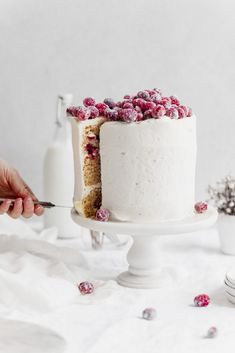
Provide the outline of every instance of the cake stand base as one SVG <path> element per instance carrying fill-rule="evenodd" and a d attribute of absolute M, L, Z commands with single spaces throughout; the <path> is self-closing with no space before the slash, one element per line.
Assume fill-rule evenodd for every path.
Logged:
<path fill-rule="evenodd" d="M 155 288 L 163 286 L 174 278 L 174 274 L 166 268 L 162 267 L 160 261 L 159 246 L 158 242 L 159 236 L 170 235 L 174 235 L 202 230 L 211 226 L 217 221 L 217 212 L 215 208 L 209 207 L 205 213 L 201 214 L 196 214 L 186 219 L 178 221 L 151 223 L 136 223 L 112 221 L 106 222 L 101 222 L 83 217 L 77 214 L 73 208 L 72 213 L 72 220 L 81 226 L 96 231 L 111 232 L 111 233 L 132 235 L 133 243 L 127 255 L 127 259 L 129 266 L 127 272 L 123 272 L 118 276 L 117 281 L 120 285 L 133 288 Z"/>

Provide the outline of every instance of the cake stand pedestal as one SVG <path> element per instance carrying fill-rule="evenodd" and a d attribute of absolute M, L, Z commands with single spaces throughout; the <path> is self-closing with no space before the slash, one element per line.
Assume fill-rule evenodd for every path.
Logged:
<path fill-rule="evenodd" d="M 216 208 L 208 207 L 208 210 L 202 214 L 196 214 L 186 219 L 178 221 L 151 223 L 135 223 L 115 221 L 102 222 L 82 217 L 73 209 L 71 213 L 73 221 L 83 227 L 96 231 L 109 232 L 111 233 L 131 235 L 133 239 L 133 243 L 127 255 L 127 259 L 129 266 L 128 271 L 121 273 L 117 278 L 117 282 L 121 285 L 133 288 L 155 288 L 164 286 L 165 283 L 170 281 L 171 273 L 167 269 L 161 266 L 158 255 L 159 249 L 159 243 L 158 245 L 159 236 L 170 235 L 174 235 L 202 230 L 211 226 L 217 221 L 217 213 Z"/>

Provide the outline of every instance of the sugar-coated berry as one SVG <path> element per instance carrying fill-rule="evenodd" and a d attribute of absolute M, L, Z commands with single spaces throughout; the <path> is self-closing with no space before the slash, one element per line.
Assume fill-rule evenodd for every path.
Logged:
<path fill-rule="evenodd" d="M 68 115 L 75 117 L 76 115 L 77 107 L 73 106 L 72 106 L 68 108 L 67 109 L 66 111 Z"/>
<path fill-rule="evenodd" d="M 166 113 L 166 110 L 164 106 L 159 104 L 160 105 L 158 105 L 153 109 L 152 113 L 152 117 L 156 119 L 163 117 Z"/>
<path fill-rule="evenodd" d="M 156 318 L 157 314 L 156 309 L 154 308 L 147 308 L 143 310 L 142 314 L 142 318 L 146 320 L 154 320 Z"/>
<path fill-rule="evenodd" d="M 179 108 L 183 109 L 185 113 L 185 116 L 187 116 L 188 112 L 188 107 L 184 105 L 181 105 Z"/>
<path fill-rule="evenodd" d="M 207 211 L 208 207 L 207 203 L 203 202 L 197 202 L 194 207 L 196 212 L 202 214 L 200 213 L 205 213 L 203 212 Z"/>
<path fill-rule="evenodd" d="M 90 118 L 93 119 L 99 116 L 99 110 L 94 106 L 89 106 L 88 108 L 90 111 Z"/>
<path fill-rule="evenodd" d="M 78 290 L 79 288 L 80 293 L 84 295 L 93 293 L 94 289 L 94 288 L 93 284 L 87 281 L 83 281 L 85 282 L 81 282 L 78 286 Z"/>
<path fill-rule="evenodd" d="M 94 98 L 90 97 L 88 97 L 84 99 L 83 102 L 84 106 L 88 107 L 89 106 L 95 106 L 96 103 Z"/>
<path fill-rule="evenodd" d="M 193 115 L 192 110 L 189 106 L 188 109 L 187 117 L 191 117 Z"/>
<path fill-rule="evenodd" d="M 137 114 L 139 114 L 135 111 L 137 110 L 131 109 L 122 109 L 121 114 L 121 119 L 126 122 L 128 123 L 135 122 L 137 118 Z"/>
<path fill-rule="evenodd" d="M 96 220 L 104 222 L 107 222 L 109 219 L 110 215 L 110 211 L 108 209 L 104 208 L 99 208 L 101 209 L 97 210 L 96 215 Z"/>
<path fill-rule="evenodd" d="M 162 95 L 162 93 L 161 89 L 157 88 L 153 88 L 154 91 L 161 95 Z"/>
<path fill-rule="evenodd" d="M 144 120 L 151 119 L 153 117 L 152 114 L 152 110 L 150 109 L 148 110 L 146 110 L 143 115 L 144 115 Z"/>
<path fill-rule="evenodd" d="M 142 111 L 140 107 L 136 105 L 134 109 L 139 113 L 139 112 L 143 112 Z"/>
<path fill-rule="evenodd" d="M 116 104 L 112 98 L 105 98 L 104 101 L 105 104 L 108 105 L 109 108 L 113 109 L 116 105 Z"/>
<path fill-rule="evenodd" d="M 119 101 L 116 103 L 116 107 L 120 107 L 121 108 L 123 104 L 123 102 Z"/>
<path fill-rule="evenodd" d="M 105 117 L 109 120 L 114 121 L 118 120 L 118 110 L 114 109 L 107 108 L 104 113 Z"/>
<path fill-rule="evenodd" d="M 210 338 L 214 338 L 216 337 L 218 333 L 218 329 L 214 326 L 213 326 L 209 328 L 207 332 L 207 337 Z"/>
<path fill-rule="evenodd" d="M 142 111 L 145 109 L 145 103 L 146 103 L 144 99 L 140 98 L 137 98 L 132 101 L 134 102 L 132 102 L 135 107 L 138 106 L 139 106 Z"/>
<path fill-rule="evenodd" d="M 173 107 L 172 107 L 168 109 L 167 108 L 166 115 L 172 119 L 178 119 L 179 116 L 177 108 Z"/>
<path fill-rule="evenodd" d="M 137 115 L 136 121 L 140 121 L 144 120 L 144 117 L 142 112 L 138 112 Z"/>
<path fill-rule="evenodd" d="M 149 93 L 150 97 L 151 97 L 157 93 L 153 90 L 145 90 Z"/>
<path fill-rule="evenodd" d="M 137 94 L 138 97 L 143 99 L 146 100 L 150 98 L 150 96 L 148 92 L 146 91 L 139 91 Z"/>
<path fill-rule="evenodd" d="M 124 99 L 132 99 L 132 96 L 127 94 L 124 96 Z"/>
<path fill-rule="evenodd" d="M 74 107 L 67 109 L 67 112 L 70 112 L 71 110 L 72 115 L 75 119 L 80 121 L 89 119 L 91 113 L 89 108 L 82 106 L 77 106 L 79 107 Z"/>
<path fill-rule="evenodd" d="M 202 307 L 208 306 L 210 302 L 210 297 L 206 294 L 199 294 L 201 295 L 197 295 L 194 299 L 194 302 L 195 306 Z"/>
<path fill-rule="evenodd" d="M 178 113 L 179 119 L 186 117 L 185 111 L 182 107 L 178 107 L 177 111 L 178 109 Z"/>
<path fill-rule="evenodd" d="M 146 102 L 145 102 L 144 106 L 144 110 L 149 110 L 149 109 L 153 110 L 156 106 L 156 104 L 154 102 L 150 101 Z"/>
<path fill-rule="evenodd" d="M 161 101 L 160 102 L 161 106 L 162 105 L 167 109 L 169 109 L 171 106 L 171 99 L 168 97 L 163 97 Z"/>
<path fill-rule="evenodd" d="M 109 107 L 104 103 L 98 103 L 94 106 L 99 110 L 99 115 L 103 116 L 104 115 L 104 111 Z"/>
<path fill-rule="evenodd" d="M 155 94 L 151 96 L 151 100 L 155 103 L 157 104 L 161 102 L 162 98 L 160 94 L 156 92 L 155 93 Z"/>
<path fill-rule="evenodd" d="M 124 109 L 133 108 L 133 104 L 129 102 L 124 102 L 123 106 L 122 106 Z"/>
<path fill-rule="evenodd" d="M 174 104 L 178 106 L 180 105 L 180 103 L 179 99 L 175 96 L 170 96 L 171 102 L 171 104 Z"/>

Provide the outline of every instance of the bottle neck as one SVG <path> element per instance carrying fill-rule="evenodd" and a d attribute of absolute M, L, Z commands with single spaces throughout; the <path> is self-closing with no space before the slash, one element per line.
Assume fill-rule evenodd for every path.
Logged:
<path fill-rule="evenodd" d="M 59 95 L 58 97 L 57 104 L 56 119 L 55 124 L 56 122 L 56 130 L 55 139 L 57 142 L 66 143 L 66 142 L 71 143 L 71 128 L 69 120 L 68 120 L 66 111 L 69 106 L 71 106 L 72 100 L 72 95 Z"/>

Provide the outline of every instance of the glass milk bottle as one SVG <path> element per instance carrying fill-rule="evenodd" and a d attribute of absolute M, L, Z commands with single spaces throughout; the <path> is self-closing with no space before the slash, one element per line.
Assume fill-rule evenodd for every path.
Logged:
<path fill-rule="evenodd" d="M 71 105 L 73 97 L 71 94 L 58 95 L 57 107 L 56 128 L 54 139 L 51 144 L 47 149 L 44 160 L 43 186 L 44 192 L 44 199 L 57 205 L 68 206 L 72 207 L 73 192 L 74 186 L 74 174 L 73 155 L 70 123 L 66 115 L 66 108 Z M 71 208 L 54 207 L 50 209 L 46 209 L 44 215 L 44 226 L 49 227 L 56 226 L 58 230 L 58 236 L 61 238 L 69 238 L 78 236 L 82 229 L 72 221 L 70 214 Z"/>

